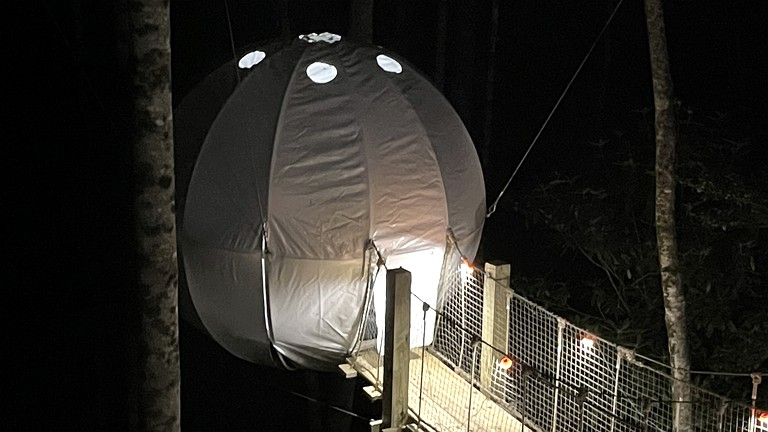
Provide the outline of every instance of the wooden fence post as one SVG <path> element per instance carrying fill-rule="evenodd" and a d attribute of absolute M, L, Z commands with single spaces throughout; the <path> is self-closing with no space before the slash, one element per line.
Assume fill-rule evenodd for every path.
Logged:
<path fill-rule="evenodd" d="M 510 264 L 498 263 L 485 263 L 485 270 L 486 274 L 483 286 L 483 305 L 482 340 L 501 350 L 506 354 L 509 350 L 508 342 L 509 336 L 509 315 L 508 306 L 512 293 L 509 288 L 510 276 Z M 499 352 L 483 343 L 481 354 L 480 381 L 482 388 L 490 389 L 495 363 L 505 355 Z"/>
<path fill-rule="evenodd" d="M 396 430 L 406 425 L 408 421 L 408 394 L 410 350 L 410 301 L 411 273 L 405 269 L 400 268 L 387 271 L 384 359 L 384 368 L 382 402 L 382 429 L 392 428 Z"/>

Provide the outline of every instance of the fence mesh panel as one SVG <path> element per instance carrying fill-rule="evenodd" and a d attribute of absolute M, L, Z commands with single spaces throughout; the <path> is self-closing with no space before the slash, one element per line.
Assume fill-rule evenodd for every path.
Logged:
<path fill-rule="evenodd" d="M 667 403 L 657 402 L 671 400 L 669 377 L 638 362 L 627 359 L 621 363 L 619 373 L 617 411 L 618 420 L 616 431 L 634 431 L 646 427 L 648 431 L 667 431 L 672 429 L 672 413 L 671 406 Z"/>
<path fill-rule="evenodd" d="M 521 431 L 524 423 L 527 430 L 543 432 L 642 432 L 669 431 L 673 429 L 674 411 L 678 405 L 671 400 L 671 378 L 668 368 L 574 326 L 503 286 L 507 296 L 504 304 L 493 306 L 502 314 L 485 320 L 486 326 L 500 326 L 506 330 L 507 345 L 500 347 L 482 339 L 484 304 L 484 273 L 454 264 L 442 276 L 443 289 L 437 305 L 426 305 L 438 316 L 432 345 L 411 349 L 409 406 L 413 415 L 423 427 L 434 430 L 455 431 Z M 694 432 L 768 432 L 768 418 L 745 404 L 729 400 L 691 385 L 690 401 L 683 401 L 691 408 Z M 380 384 L 383 361 L 375 342 L 377 331 L 374 319 L 368 319 L 353 357 L 357 368 L 366 372 L 369 379 Z M 424 321 L 411 323 L 411 331 L 422 337 Z M 460 258 L 454 251 L 447 261 L 458 263 Z M 411 301 L 421 303 L 417 297 Z"/>
<path fill-rule="evenodd" d="M 560 430 L 602 431 L 612 423 L 613 397 L 615 383 L 617 356 L 617 347 L 598 339 L 579 328 L 566 324 L 563 330 L 562 343 L 560 388 L 563 390 L 558 401 L 558 413 L 560 418 L 576 420 L 557 422 Z"/>
<path fill-rule="evenodd" d="M 473 373 L 473 341 L 482 334 L 482 275 L 462 267 L 456 273 L 458 277 L 453 280 L 456 285 L 450 290 L 441 312 L 433 344 L 434 350 L 442 354 L 455 367 L 467 374 Z M 480 358 L 476 356 L 474 369 L 477 379 Z"/>
<path fill-rule="evenodd" d="M 556 370 L 557 366 L 558 320 L 554 315 L 541 313 L 537 306 L 523 298 L 515 295 L 509 301 L 509 317 L 515 316 L 515 320 L 509 320 L 509 354 L 516 360 L 508 381 L 506 394 L 512 401 L 511 407 L 529 423 L 545 430 L 551 430 L 552 410 L 554 403 Z M 541 335 L 532 339 L 532 334 Z"/>

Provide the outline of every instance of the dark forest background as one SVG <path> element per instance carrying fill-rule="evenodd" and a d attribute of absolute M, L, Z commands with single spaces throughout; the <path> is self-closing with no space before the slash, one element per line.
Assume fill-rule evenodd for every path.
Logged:
<path fill-rule="evenodd" d="M 3 271 L 6 340 L 2 356 L 13 363 L 4 373 L 3 391 L 13 401 L 0 417 L 0 430 L 125 430 L 132 380 L 129 373 L 130 292 L 135 285 L 131 206 L 133 187 L 125 40 L 120 39 L 122 2 L 33 0 L 4 6 L 4 112 L 3 205 L 8 243 Z M 652 230 L 653 105 L 642 1 L 626 0 L 486 225 L 479 262 L 493 259 L 513 263 L 513 288 L 576 323 L 663 361 L 665 353 L 660 296 L 653 273 Z M 669 46 L 680 124 L 680 238 L 683 246 L 695 369 L 768 372 L 768 351 L 765 342 L 768 302 L 768 129 L 766 79 L 767 5 L 761 0 L 737 2 L 670 0 L 665 3 Z M 483 162 L 489 204 L 494 200 L 543 123 L 616 3 L 612 1 L 498 2 L 498 35 L 491 55 L 492 0 L 374 2 L 373 41 L 404 56 L 439 86 L 467 125 Z M 359 421 L 292 394 L 290 390 L 373 417 L 377 407 L 359 398 L 358 384 L 322 374 L 285 374 L 241 363 L 182 324 L 182 428 L 190 430 L 274 430 L 336 423 L 359 428 Z M 176 104 L 200 79 L 233 57 L 232 48 L 312 32 L 348 33 L 350 1 L 228 1 L 229 23 L 224 2 L 187 0 L 171 3 L 173 93 Z M 750 389 L 749 378 L 719 379 L 703 376 L 700 383 L 743 400 Z M 436 54 L 441 33 L 446 39 L 444 61 Z"/>

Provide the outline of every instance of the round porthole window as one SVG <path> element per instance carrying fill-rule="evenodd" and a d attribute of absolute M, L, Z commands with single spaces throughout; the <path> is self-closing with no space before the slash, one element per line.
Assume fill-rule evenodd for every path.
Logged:
<path fill-rule="evenodd" d="M 401 73 L 403 69 L 401 64 L 394 59 L 388 56 L 381 54 L 376 57 L 376 60 L 379 66 L 385 71 L 393 73 Z"/>
<path fill-rule="evenodd" d="M 307 67 L 306 71 L 307 75 L 313 82 L 321 84 L 327 83 L 333 80 L 337 75 L 337 70 L 335 66 L 326 63 L 320 62 L 314 62 Z"/>
<path fill-rule="evenodd" d="M 240 59 L 238 63 L 238 66 L 243 69 L 248 69 L 261 62 L 266 56 L 265 52 L 261 51 L 254 51 L 247 54 Z"/>

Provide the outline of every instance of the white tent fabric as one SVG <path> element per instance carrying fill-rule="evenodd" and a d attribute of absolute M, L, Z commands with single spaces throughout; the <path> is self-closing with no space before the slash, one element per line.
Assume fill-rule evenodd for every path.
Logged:
<path fill-rule="evenodd" d="M 276 50 L 264 47 L 243 56 L 240 82 L 233 81 L 233 61 L 221 68 L 189 95 L 175 112 L 177 148 L 191 148 L 195 165 L 180 163 L 181 178 L 179 243 L 191 305 L 182 302 L 182 315 L 194 315 L 218 343 L 238 357 L 261 364 L 276 364 L 274 352 L 296 366 L 315 369 L 331 368 L 352 350 L 364 314 L 369 276 L 367 245 L 374 244 L 390 269 L 402 266 L 413 273 L 412 291 L 431 304 L 436 304 L 448 228 L 453 232 L 460 250 L 470 259 L 476 254 L 484 221 L 485 191 L 477 153 L 460 119 L 439 92 L 419 73 L 398 56 L 379 47 L 359 45 L 334 36 L 302 37 Z M 377 317 L 384 317 L 382 292 L 374 293 Z M 415 304 L 414 317 L 421 319 L 421 304 Z"/>

